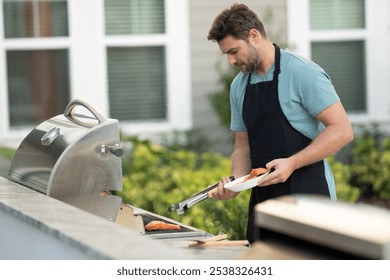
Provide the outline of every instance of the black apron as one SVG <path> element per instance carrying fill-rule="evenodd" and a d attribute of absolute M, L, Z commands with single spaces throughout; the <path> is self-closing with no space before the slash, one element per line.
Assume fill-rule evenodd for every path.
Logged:
<path fill-rule="evenodd" d="M 298 152 L 303 149 L 311 143 L 312 140 L 293 128 L 285 116 L 280 106 L 278 94 L 278 76 L 280 73 L 280 48 L 275 44 L 275 68 L 272 81 L 260 82 L 256 84 L 250 84 L 251 73 L 249 75 L 243 105 L 243 119 L 247 129 L 250 151 L 251 168 L 264 167 L 269 162 L 275 159 L 282 158 L 286 158 Z M 254 221 L 254 206 L 259 203 L 268 199 L 288 194 L 305 193 L 309 193 L 320 194 L 330 196 L 325 176 L 324 165 L 323 160 L 294 171 L 286 182 L 264 187 L 256 187 L 252 188 L 249 204 L 247 231 L 247 238 L 251 243 L 258 238 L 255 234 Z"/>

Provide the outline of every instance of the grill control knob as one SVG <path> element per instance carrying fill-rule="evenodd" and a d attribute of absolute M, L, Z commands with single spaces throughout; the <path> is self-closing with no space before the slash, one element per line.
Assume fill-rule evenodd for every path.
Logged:
<path fill-rule="evenodd" d="M 115 146 L 110 146 L 108 147 L 110 152 L 115 155 L 115 156 L 120 157 L 123 155 L 123 151 L 119 146 L 118 144 L 113 145 Z"/>
<path fill-rule="evenodd" d="M 102 145 L 101 145 L 100 149 L 102 154 L 108 154 L 106 153 L 110 152 L 114 155 L 118 157 L 121 157 L 123 155 L 123 151 L 119 146 L 119 144 L 116 144 L 112 146 Z"/>

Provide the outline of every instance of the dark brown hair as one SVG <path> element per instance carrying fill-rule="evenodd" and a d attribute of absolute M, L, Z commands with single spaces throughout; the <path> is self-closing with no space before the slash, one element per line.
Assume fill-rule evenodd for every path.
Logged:
<path fill-rule="evenodd" d="M 258 16 L 244 4 L 236 4 L 231 5 L 230 9 L 226 9 L 221 12 L 215 19 L 212 25 L 207 38 L 209 40 L 216 41 L 218 42 L 225 38 L 227 35 L 231 35 L 236 39 L 248 40 L 249 32 L 251 29 L 255 29 L 259 31 L 261 35 L 265 38 L 267 37 L 266 32 L 262 23 Z"/>

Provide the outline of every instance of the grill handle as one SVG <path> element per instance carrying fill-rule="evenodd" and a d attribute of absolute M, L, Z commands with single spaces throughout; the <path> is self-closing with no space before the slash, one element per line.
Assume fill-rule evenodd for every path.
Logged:
<path fill-rule="evenodd" d="M 76 100 L 71 101 L 66 108 L 64 114 L 68 119 L 77 124 L 86 127 L 93 127 L 94 125 L 82 122 L 76 118 L 75 119 L 76 114 L 73 114 L 73 109 L 77 106 L 82 106 L 84 107 L 92 113 L 98 122 L 99 124 L 106 121 L 107 120 L 93 105 L 88 102 L 84 100 L 78 99 L 74 99 Z"/>

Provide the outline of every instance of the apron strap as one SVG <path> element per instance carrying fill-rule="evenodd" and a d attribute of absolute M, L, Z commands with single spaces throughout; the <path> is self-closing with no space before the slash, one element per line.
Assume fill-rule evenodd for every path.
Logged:
<path fill-rule="evenodd" d="M 281 72 L 280 67 L 280 48 L 274 42 L 273 46 L 274 44 L 276 54 L 275 55 L 275 68 L 273 76 L 273 81 L 278 80 L 278 76 Z M 247 81 L 247 87 L 250 83 L 250 81 L 252 73 L 249 73 L 249 75 Z"/>
<path fill-rule="evenodd" d="M 274 44 L 276 54 L 275 55 L 275 69 L 274 71 L 273 80 L 277 80 L 278 79 L 278 75 L 281 73 L 280 66 L 280 49 L 274 42 L 273 46 Z"/>

